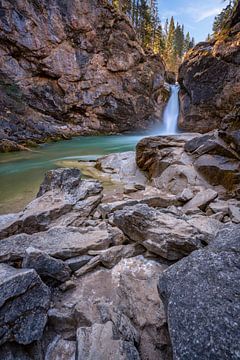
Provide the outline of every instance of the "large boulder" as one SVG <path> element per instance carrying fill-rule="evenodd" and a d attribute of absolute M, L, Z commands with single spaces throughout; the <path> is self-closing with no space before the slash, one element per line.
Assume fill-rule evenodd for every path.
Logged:
<path fill-rule="evenodd" d="M 1 69 L 0 90 L 0 140 L 11 140 L 11 151 L 17 142 L 30 144 L 43 141 L 49 138 L 66 138 L 75 134 L 88 134 L 113 133 L 142 128 L 149 126 L 149 119 L 156 111 L 161 112 L 169 94 L 164 87 L 165 70 L 161 57 L 153 55 L 146 55 L 139 42 L 129 19 L 123 14 L 116 11 L 109 1 L 91 0 L 75 0 L 70 2 L 58 0 L 47 1 L 18 0 L 14 2 L 7 0 L 4 4 L 0 22 L 0 65 Z M 6 146 L 0 144 L 0 149 L 6 150 Z"/>
<path fill-rule="evenodd" d="M 188 220 L 175 215 L 170 212 L 165 212 L 151 208 L 146 205 L 137 205 L 130 207 L 126 207 L 123 209 L 115 212 L 113 218 L 114 223 L 132 240 L 141 244 L 151 252 L 169 260 L 177 260 L 189 254 L 193 251 L 202 247 L 204 243 L 202 240 L 210 239 L 215 235 L 216 227 L 211 229 L 209 234 L 204 234 L 198 226 L 195 226 Z M 217 224 L 220 228 L 220 223 Z"/>
<path fill-rule="evenodd" d="M 240 333 L 240 303 L 239 299 L 240 295 L 239 285 L 240 277 L 239 263 L 240 259 L 240 226 L 228 226 L 219 231 L 215 239 L 204 249 L 193 252 L 191 255 L 175 264 L 160 275 L 159 284 L 159 293 L 165 305 L 174 359 L 238 359 L 240 351 L 239 337 Z"/>
<path fill-rule="evenodd" d="M 41 338 L 47 321 L 47 312 L 50 305 L 50 290 L 41 280 L 35 271 L 31 269 L 16 269 L 5 264 L 0 264 L 0 345 L 1 345 L 8 341 L 14 341 L 20 344 L 29 344 Z"/>
<path fill-rule="evenodd" d="M 94 271 L 85 274 L 75 281 L 76 288 L 55 298 L 55 309 L 51 309 L 49 323 L 55 331 L 70 334 L 70 328 L 74 335 L 77 327 L 77 351 L 80 359 L 89 359 L 91 354 L 91 359 L 98 358 L 98 354 L 102 354 L 102 359 L 122 359 L 121 354 L 129 353 L 129 357 L 123 357 L 123 359 L 138 359 L 136 347 L 142 359 L 170 359 L 167 355 L 169 342 L 163 305 L 158 295 L 157 284 L 159 273 L 166 269 L 167 265 L 152 259 L 146 259 L 142 256 L 138 256 L 120 260 L 120 262 L 111 269 L 98 268 Z M 115 354 L 112 354 L 112 349 L 115 349 Z"/>
<path fill-rule="evenodd" d="M 216 132 L 196 137 L 187 142 L 186 143 L 184 148 L 187 153 L 192 155 L 195 169 L 213 186 L 223 185 L 225 189 L 232 191 L 239 192 L 240 176 L 240 157 L 236 147 L 232 146 L 232 143 L 225 142 L 219 135 L 219 133 Z"/>
<path fill-rule="evenodd" d="M 14 235 L 0 241 L 0 262 L 15 261 L 24 259 L 26 255 L 26 251 L 29 247 L 33 247 L 38 250 L 42 251 L 50 256 L 62 259 L 66 259 L 86 254 L 90 250 L 96 250 L 105 249 L 114 243 L 115 238 L 119 236 L 119 233 L 116 233 L 114 229 L 106 226 L 103 229 L 100 225 L 99 227 L 88 227 L 84 228 L 70 227 L 54 227 L 45 232 L 41 232 L 30 235 L 28 234 L 22 234 Z"/>
<path fill-rule="evenodd" d="M 0 239 L 7 237 L 11 235 L 25 232 L 29 234 L 49 229 L 51 227 L 65 225 L 63 226 L 78 225 L 91 214 L 101 201 L 102 195 L 102 186 L 98 181 L 82 180 L 80 171 L 76 169 L 62 169 L 51 170 L 46 173 L 45 178 L 40 188 L 37 198 L 30 202 L 23 211 L 17 214 L 7 215 L 0 216 Z"/>

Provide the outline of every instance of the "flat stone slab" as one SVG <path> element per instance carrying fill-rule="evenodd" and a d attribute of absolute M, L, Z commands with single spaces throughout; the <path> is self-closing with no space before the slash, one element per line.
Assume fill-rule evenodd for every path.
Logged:
<path fill-rule="evenodd" d="M 104 229 L 94 228 L 56 227 L 44 232 L 42 232 L 30 235 L 26 234 L 20 234 L 12 236 L 0 241 L 0 262 L 19 260 L 24 258 L 26 249 L 30 247 L 30 246 L 43 251 L 49 255 L 57 258 L 64 259 L 86 254 L 90 250 L 99 250 L 108 248 L 111 243 L 112 243 L 114 235 L 106 228 Z"/>

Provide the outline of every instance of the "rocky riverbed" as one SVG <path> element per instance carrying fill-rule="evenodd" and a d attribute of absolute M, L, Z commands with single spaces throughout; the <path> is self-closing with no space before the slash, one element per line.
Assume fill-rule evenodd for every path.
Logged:
<path fill-rule="evenodd" d="M 162 137 L 148 137 L 138 143 L 136 151 L 109 155 L 90 163 L 82 162 L 75 163 L 75 168 L 64 168 L 48 171 L 35 199 L 19 213 L 0 216 L 0 358 L 9 360 L 100 359 L 205 359 L 239 359 L 240 311 L 239 293 L 240 207 L 240 164 L 238 152 L 220 137 L 218 131 L 206 135 L 190 134 Z M 106 181 L 112 183 L 112 192 L 103 186 Z M 91 175 L 91 179 L 83 179 L 81 173 Z"/>

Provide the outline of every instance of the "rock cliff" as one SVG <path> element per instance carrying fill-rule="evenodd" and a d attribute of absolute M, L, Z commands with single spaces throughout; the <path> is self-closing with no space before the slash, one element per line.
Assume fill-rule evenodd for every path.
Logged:
<path fill-rule="evenodd" d="M 181 86 L 180 98 L 181 102 L 181 113 L 179 123 L 182 130 L 189 131 L 195 131 L 204 133 L 220 127 L 223 120 L 235 107 L 239 107 L 240 87 L 240 8 L 239 5 L 232 20 L 221 33 L 216 36 L 216 39 L 210 42 L 200 43 L 186 55 L 185 60 L 179 70 L 179 82 Z"/>
<path fill-rule="evenodd" d="M 106 0 L 76 0 L 72 1 L 58 0 L 19 0 L 15 1 L 5 0 L 0 2 L 0 128 L 1 150 L 17 149 L 11 141 L 23 144 L 44 141 L 49 138 L 62 138 L 77 134 L 116 133 L 147 127 L 155 111 L 161 111 L 168 94 L 163 86 L 165 73 L 164 66 L 160 58 L 145 54 L 138 41 L 134 30 L 126 16 L 115 11 Z"/>

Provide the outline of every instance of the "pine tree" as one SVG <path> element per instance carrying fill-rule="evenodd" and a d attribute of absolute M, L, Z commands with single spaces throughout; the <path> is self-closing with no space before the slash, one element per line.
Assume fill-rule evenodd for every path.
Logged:
<path fill-rule="evenodd" d="M 190 34 L 191 33 L 187 32 L 184 42 L 184 52 L 186 52 L 190 50 L 191 46 L 191 39 Z"/>
<path fill-rule="evenodd" d="M 176 57 L 175 40 L 175 26 L 174 19 L 172 16 L 171 18 L 168 33 L 167 40 L 166 38 L 165 56 L 167 65 L 169 69 L 169 70 L 173 71 L 175 67 L 176 63 Z"/>

